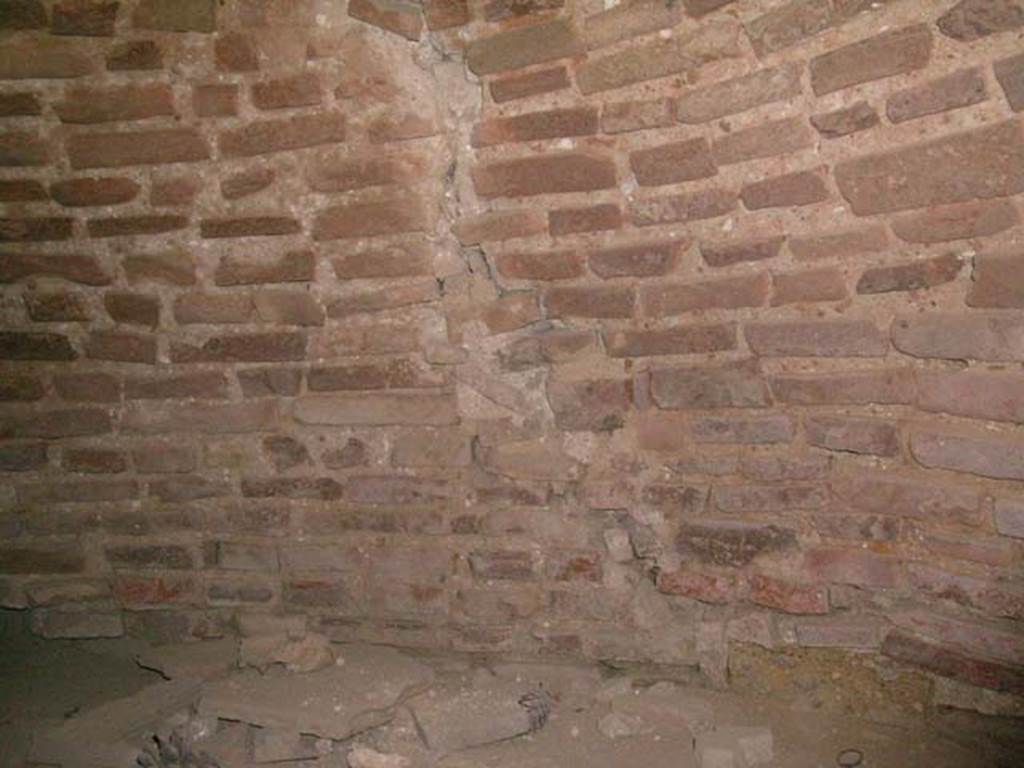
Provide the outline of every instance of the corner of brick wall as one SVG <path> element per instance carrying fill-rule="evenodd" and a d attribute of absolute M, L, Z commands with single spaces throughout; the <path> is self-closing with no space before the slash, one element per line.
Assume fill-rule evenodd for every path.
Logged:
<path fill-rule="evenodd" d="M 867 651 L 973 685 L 1023 694 L 1024 258 L 1020 205 L 1024 187 L 1024 6 L 1019 2 L 888 0 L 637 0 L 616 4 L 531 0 L 316 3 L 312 0 L 10 2 L 0 9 L 0 277 L 4 285 L 0 346 L 0 605 L 31 608 L 35 630 L 47 636 L 139 634 L 155 639 L 219 635 L 248 612 L 300 612 L 335 639 L 694 664 L 724 684 L 729 643 Z"/>

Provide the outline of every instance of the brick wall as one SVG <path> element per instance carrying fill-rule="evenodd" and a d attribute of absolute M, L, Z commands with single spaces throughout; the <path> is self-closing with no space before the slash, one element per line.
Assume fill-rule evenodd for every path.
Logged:
<path fill-rule="evenodd" d="M 729 642 L 863 650 L 976 685 L 1023 694 L 1024 380 L 1024 121 L 1024 4 L 1019 0 L 638 0 L 609 7 L 581 0 L 135 0 L 8 0 L 0 5 L 0 281 L 4 283 L 0 340 L 0 603 L 31 608 L 34 628 L 49 637 L 133 633 L 160 638 L 219 635 L 244 611 L 301 611 L 332 637 L 520 653 L 564 653 L 694 664 L 721 680 Z"/>

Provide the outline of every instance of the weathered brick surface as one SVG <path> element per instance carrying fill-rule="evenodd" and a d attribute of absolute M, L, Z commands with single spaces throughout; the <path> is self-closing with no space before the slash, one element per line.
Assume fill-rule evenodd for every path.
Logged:
<path fill-rule="evenodd" d="M 902 149 L 840 163 L 834 171 L 840 191 L 859 215 L 918 208 L 1014 194 L 1024 190 L 1024 130 L 1019 122 L 1011 121 L 973 130 Z"/>
<path fill-rule="evenodd" d="M 317 614 L 315 628 L 333 639 L 592 656 L 708 668 L 710 636 L 721 664 L 733 642 L 878 651 L 887 632 L 890 657 L 973 684 L 1006 687 L 1005 665 L 1022 660 L 1003 630 L 1024 619 L 1024 594 L 1015 582 L 1024 530 L 1022 265 L 1024 58 L 1013 48 L 1024 26 L 1021 1 L 699 0 L 568 3 L 562 0 L 365 0 L 337 5 L 311 0 L 20 0 L 0 5 L 0 187 L 4 326 L 0 338 L 0 602 L 34 608 L 33 627 L 45 636 L 130 633 L 164 642 L 234 633 L 233 612 Z"/>

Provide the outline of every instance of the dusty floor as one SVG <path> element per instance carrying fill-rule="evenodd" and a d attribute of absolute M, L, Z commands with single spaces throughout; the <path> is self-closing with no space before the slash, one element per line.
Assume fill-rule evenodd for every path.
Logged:
<path fill-rule="evenodd" d="M 298 768 L 612 768 L 686 768 L 700 765 L 700 743 L 735 726 L 758 726 L 758 734 L 772 733 L 772 756 L 750 754 L 748 762 L 714 762 L 715 755 L 705 751 L 704 768 L 763 765 L 790 768 L 832 768 L 840 751 L 854 748 L 863 754 L 863 767 L 985 768 L 1024 765 L 1024 722 L 943 710 L 899 717 L 891 707 L 867 708 L 854 717 L 841 713 L 857 709 L 842 703 L 844 678 L 827 675 L 813 684 L 806 670 L 793 673 L 799 684 L 770 696 L 748 671 L 743 680 L 750 693 L 718 692 L 683 683 L 672 672 L 518 663 L 467 657 L 410 655 L 368 646 L 319 646 L 290 638 L 289 668 L 272 662 L 268 643 L 251 641 L 242 659 L 261 668 L 240 669 L 236 643 L 225 641 L 148 652 L 131 641 L 53 642 L 9 632 L 0 638 L 0 768 L 45 764 L 131 766 L 139 745 L 154 742 L 137 734 L 107 753 L 108 723 L 89 718 L 95 712 L 132 712 L 145 727 L 148 718 L 162 718 L 165 744 L 172 732 L 192 742 L 192 761 L 158 757 L 153 765 L 234 768 L 279 762 Z M 66 761 L 45 754 L 54 734 L 72 735 Z M 190 714 L 168 717 L 179 694 L 191 701 Z M 538 696 L 546 718 L 532 719 L 534 699 L 524 700 L 524 692 Z M 140 659 L 163 673 L 139 667 Z M 149 711 L 155 701 L 165 709 Z"/>

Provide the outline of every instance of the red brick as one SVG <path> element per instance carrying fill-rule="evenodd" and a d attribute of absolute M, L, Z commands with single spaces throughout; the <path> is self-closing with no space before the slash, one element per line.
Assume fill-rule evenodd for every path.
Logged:
<path fill-rule="evenodd" d="M 789 238 L 789 246 L 795 257 L 800 260 L 815 260 L 827 258 L 844 258 L 863 254 L 885 252 L 889 247 L 889 239 L 884 227 L 880 225 L 869 225 L 861 228 L 844 230 L 823 235 Z"/>
<path fill-rule="evenodd" d="M 142 215 L 144 216 L 92 219 L 88 220 L 88 228 L 89 236 L 93 238 L 126 237 L 144 235 L 162 234 L 186 228 L 190 222 L 186 216 L 174 215 Z"/>
<path fill-rule="evenodd" d="M 702 417 L 694 419 L 691 423 L 691 435 L 696 443 L 747 444 L 764 444 L 790 442 L 795 434 L 794 422 L 787 416 L 779 415 L 745 417 Z"/>
<path fill-rule="evenodd" d="M 239 86 L 232 84 L 209 84 L 207 85 L 194 85 L 192 92 L 192 105 L 197 117 L 229 117 L 238 114 L 238 100 Z"/>
<path fill-rule="evenodd" d="M 633 38 L 661 29 L 673 27 L 683 21 L 683 9 L 677 5 L 671 6 L 660 4 L 654 0 L 637 0 L 639 1 L 612 7 L 587 16 L 584 21 L 584 39 L 588 49 L 604 47 L 622 40 Z"/>
<path fill-rule="evenodd" d="M 219 286 L 229 286 L 297 282 L 311 282 L 315 275 L 315 259 L 312 251 L 293 251 L 271 260 L 263 260 L 253 261 L 246 258 L 230 255 L 223 256 L 214 273 L 214 283 Z"/>
<path fill-rule="evenodd" d="M 746 29 L 756 54 L 760 57 L 782 50 L 814 36 L 832 27 L 835 22 L 834 14 L 830 0 L 800 0 L 796 2 L 790 2 L 753 19 L 746 24 Z"/>
<path fill-rule="evenodd" d="M 64 450 L 62 454 L 61 465 L 66 471 L 98 474 L 117 473 L 124 472 L 127 468 L 127 462 L 124 454 L 116 450 L 92 448 L 70 448 Z"/>
<path fill-rule="evenodd" d="M 109 411 L 97 409 L 68 409 L 45 411 L 25 411 L 19 414 L 6 415 L 0 419 L 0 435 L 4 438 L 32 438 L 55 439 L 67 437 L 106 434 L 113 431 Z"/>
<path fill-rule="evenodd" d="M 507 278 L 550 281 L 575 278 L 584 274 L 583 258 L 580 252 L 573 250 L 532 253 L 502 253 L 495 257 L 498 272 Z"/>
<path fill-rule="evenodd" d="M 716 486 L 714 492 L 715 504 L 719 510 L 730 513 L 783 512 L 787 511 L 820 509 L 828 504 L 828 493 L 823 486 L 812 484 L 789 485 L 771 484 L 769 485 L 735 485 Z"/>
<path fill-rule="evenodd" d="M 242 370 L 236 372 L 243 397 L 261 397 L 273 395 L 293 396 L 298 394 L 302 379 L 302 370 L 289 369 L 276 367 Z"/>
<path fill-rule="evenodd" d="M 510 370 L 523 370 L 554 362 L 560 362 L 577 358 L 596 350 L 596 336 L 590 331 L 548 331 L 516 340 L 506 349 L 499 352 L 503 366 Z"/>
<path fill-rule="evenodd" d="M 0 117 L 35 116 L 42 114 L 42 105 L 37 95 L 31 92 L 12 92 L 0 94 Z"/>
<path fill-rule="evenodd" d="M 842 162 L 837 165 L 835 174 L 840 189 L 857 215 L 865 215 L 1010 195 L 1024 190 L 1024 130 L 1019 123 L 1010 121 L 965 132 L 877 155 Z"/>
<path fill-rule="evenodd" d="M 585 136 L 595 134 L 598 129 L 598 113 L 594 107 L 571 107 L 523 114 L 510 117 L 494 118 L 482 122 L 476 125 L 473 132 L 472 142 L 474 146 L 481 147 L 507 143 L 536 141 L 564 137 Z"/>
<path fill-rule="evenodd" d="M 422 34 L 423 20 L 420 6 L 404 0 L 350 0 L 348 8 L 349 15 L 352 17 L 415 41 L 419 40 Z"/>
<path fill-rule="evenodd" d="M 835 373 L 805 374 L 783 374 L 770 377 L 770 385 L 774 396 L 781 402 L 800 405 L 843 404 L 912 404 L 915 397 L 915 383 L 913 372 L 908 369 L 894 369 L 883 371 L 858 371 Z"/>
<path fill-rule="evenodd" d="M 262 290 L 254 295 L 254 305 L 259 319 L 264 322 L 282 325 L 319 326 L 324 324 L 325 314 L 324 309 L 314 297 L 307 292 L 295 291 L 278 291 Z"/>
<path fill-rule="evenodd" d="M 194 129 L 164 129 L 133 132 L 75 134 L 67 139 L 67 149 L 72 168 L 78 170 L 90 168 L 150 165 L 207 160 L 210 155 L 206 140 Z"/>
<path fill-rule="evenodd" d="M 918 118 L 968 106 L 987 100 L 988 96 L 984 79 L 979 68 L 962 70 L 924 84 L 892 94 L 886 102 L 886 113 L 892 123 L 899 123 Z"/>
<path fill-rule="evenodd" d="M 54 387 L 61 398 L 69 401 L 88 402 L 119 402 L 121 398 L 121 385 L 118 378 L 107 374 L 94 373 L 92 374 L 67 374 L 54 376 L 53 381 Z"/>
<path fill-rule="evenodd" d="M 993 313 L 976 312 L 970 314 L 934 313 L 898 316 L 894 321 L 891 330 L 893 344 L 899 350 L 914 357 L 994 361 L 1024 361 L 1024 319 L 1011 313 Z"/>
<path fill-rule="evenodd" d="M 173 306 L 175 320 L 180 324 L 202 324 L 245 323 L 254 320 L 255 314 L 252 298 L 248 293 L 188 293 L 177 296 Z"/>
<path fill-rule="evenodd" d="M 548 289 L 544 295 L 544 304 L 547 316 L 552 317 L 626 318 L 633 316 L 635 297 L 632 289 L 623 287 L 563 287 Z"/>
<path fill-rule="evenodd" d="M 107 88 L 77 88 L 66 92 L 64 100 L 54 105 L 54 110 L 63 123 L 78 124 L 90 124 L 139 120 L 161 116 L 175 115 L 173 94 L 169 86 L 162 84 L 148 84 L 111 87 Z"/>
<path fill-rule="evenodd" d="M 661 242 L 604 249 L 591 252 L 588 257 L 588 263 L 592 272 L 605 279 L 630 276 L 643 277 L 659 276 L 671 272 L 676 263 L 678 253 L 685 251 L 689 241 L 682 240 L 674 242 Z"/>
<path fill-rule="evenodd" d="M 479 316 L 491 334 L 507 333 L 524 327 L 540 319 L 540 310 L 538 305 L 536 293 L 532 291 L 513 291 L 504 294 L 494 301 L 479 307 Z"/>
<path fill-rule="evenodd" d="M 994 73 L 1012 110 L 1018 112 L 1024 109 L 1024 54 L 997 61 L 994 65 Z"/>
<path fill-rule="evenodd" d="M 767 356 L 819 357 L 880 357 L 885 355 L 888 349 L 887 340 L 871 321 L 841 320 L 759 322 L 745 324 L 744 333 L 751 348 L 757 354 Z"/>
<path fill-rule="evenodd" d="M 753 574 L 749 580 L 749 599 L 754 604 L 792 614 L 827 614 L 829 610 L 828 590 L 824 587 L 801 584 L 760 574 Z"/>
<path fill-rule="evenodd" d="M 160 312 L 160 304 L 159 297 L 152 295 L 119 292 L 109 293 L 104 296 L 104 305 L 111 318 L 116 322 L 154 327 L 159 324 Z"/>
<path fill-rule="evenodd" d="M 664 594 L 689 598 L 712 604 L 728 604 L 734 599 L 736 592 L 735 576 L 727 575 L 706 574 L 693 571 L 679 570 L 675 571 L 659 571 L 657 578 L 658 591 Z"/>
<path fill-rule="evenodd" d="M 150 443 L 132 449 L 131 453 L 133 462 L 137 472 L 147 474 L 173 474 L 190 472 L 195 470 L 197 466 L 195 452 L 191 447 L 175 445 L 168 443 Z"/>
<path fill-rule="evenodd" d="M 833 481 L 833 489 L 836 499 L 860 514 L 905 517 L 930 523 L 976 526 L 980 521 L 980 497 L 978 491 L 971 488 L 937 484 L 920 475 L 916 478 L 880 474 L 876 472 L 843 476 Z"/>
<path fill-rule="evenodd" d="M 703 409 L 745 407 L 763 407 L 770 404 L 768 390 L 756 361 L 743 361 L 717 366 L 654 370 L 651 375 L 651 396 L 657 407 L 665 409 Z M 723 338 L 735 342 L 735 328 L 730 325 L 705 327 L 724 331 Z M 610 349 L 610 356 L 615 356 Z"/>
<path fill-rule="evenodd" d="M 0 283 L 8 283 L 17 282 L 35 276 L 48 276 L 86 285 L 100 286 L 110 284 L 113 280 L 112 276 L 104 270 L 94 257 L 74 254 L 62 254 L 58 255 L 9 253 L 0 256 Z"/>
<path fill-rule="evenodd" d="M 1024 454 L 1020 449 L 1019 441 L 986 435 L 963 435 L 951 433 L 916 431 L 911 434 L 910 448 L 914 457 L 922 466 L 964 472 L 997 479 L 1024 480 Z"/>
<path fill-rule="evenodd" d="M 490 83 L 490 91 L 492 99 L 497 103 L 503 103 L 509 101 L 561 90 L 568 88 L 570 84 L 565 66 L 561 65 L 525 74 L 519 74 L 501 78 Z"/>
<path fill-rule="evenodd" d="M 692 17 L 699 18 L 734 2 L 736 0 L 683 0 L 683 4 L 688 14 Z"/>
<path fill-rule="evenodd" d="M 685 93 L 678 101 L 677 116 L 680 122 L 691 124 L 703 123 L 733 114 L 741 113 L 761 105 L 792 99 L 801 92 L 800 83 L 804 68 L 803 63 L 789 63 L 778 67 L 761 70 Z"/>
<path fill-rule="evenodd" d="M 521 68 L 556 59 L 569 57 L 581 52 L 581 46 L 568 20 L 558 19 L 538 24 L 510 29 L 487 37 L 479 38 L 469 45 L 466 52 L 466 58 L 469 68 L 474 74 L 483 75 Z"/>
<path fill-rule="evenodd" d="M 321 460 L 328 469 L 341 469 L 367 465 L 369 461 L 369 452 L 365 443 L 354 438 L 349 438 L 341 448 L 328 451 L 321 455 Z"/>
<path fill-rule="evenodd" d="M 751 160 L 798 152 L 814 145 L 814 136 L 802 118 L 786 118 L 739 130 L 714 140 L 712 150 L 715 162 L 720 166 L 745 162 Z"/>
<path fill-rule="evenodd" d="M 994 512 L 994 520 L 996 529 L 1000 534 L 1017 538 L 1024 538 L 1024 499 L 1005 498 L 996 500 Z"/>
<path fill-rule="evenodd" d="M 196 372 L 161 376 L 161 378 L 128 378 L 124 383 L 126 400 L 135 400 L 203 398 L 223 399 L 228 397 L 228 388 L 227 381 L 222 373 L 212 372 Z"/>
<path fill-rule="evenodd" d="M 810 117 L 811 123 L 824 139 L 835 139 L 875 127 L 879 124 L 880 118 L 876 110 L 868 102 L 861 100 L 850 105 L 827 113 L 818 113 Z"/>
<path fill-rule="evenodd" d="M 32 377 L 4 374 L 0 379 L 0 402 L 25 401 L 33 401 L 41 399 L 45 393 L 42 380 Z"/>
<path fill-rule="evenodd" d="M 178 178 L 154 179 L 151 184 L 150 204 L 154 206 L 182 206 L 191 205 L 202 186 L 201 180 L 193 177 L 176 177 Z"/>
<path fill-rule="evenodd" d="M 925 411 L 946 413 L 980 419 L 1024 423 L 1024 380 L 1017 374 L 974 370 L 955 372 L 919 372 L 917 377 L 918 393 L 917 407 Z"/>
<path fill-rule="evenodd" d="M 46 165 L 49 161 L 49 151 L 47 145 L 40 136 L 35 133 L 24 131 L 7 131 L 0 134 L 0 167 L 32 167 Z"/>
<path fill-rule="evenodd" d="M 13 574 L 70 574 L 84 572 L 86 563 L 84 555 L 78 548 L 61 544 L 55 544 L 45 549 L 38 547 L 20 547 L 16 548 L 8 546 L 0 549 L 0 573 Z"/>
<path fill-rule="evenodd" d="M 738 241 L 722 243 L 701 243 L 700 250 L 705 262 L 712 267 L 726 267 L 741 263 L 759 261 L 773 258 L 777 256 L 786 237 L 779 236 L 765 239 Z"/>
<path fill-rule="evenodd" d="M 259 109 L 268 110 L 315 106 L 321 103 L 322 97 L 319 79 L 315 74 L 305 73 L 254 83 L 251 88 L 251 98 L 253 105 Z"/>
<path fill-rule="evenodd" d="M 46 446 L 42 444 L 10 444 L 0 447 L 0 471 L 7 472 L 20 472 L 44 469 L 48 462 Z"/>
<path fill-rule="evenodd" d="M 959 256 L 954 253 L 912 263 L 886 267 L 881 267 L 865 270 L 857 284 L 857 292 L 861 294 L 872 294 L 896 291 L 908 291 L 932 288 L 955 280 L 959 274 L 963 265 Z"/>
<path fill-rule="evenodd" d="M 157 343 L 155 337 L 121 332 L 93 331 L 86 340 L 85 345 L 86 356 L 93 359 L 132 363 L 149 364 L 157 364 Z"/>
<path fill-rule="evenodd" d="M 383 235 L 426 231 L 429 225 L 428 216 L 422 202 L 414 197 L 373 202 L 356 202 L 324 209 L 317 214 L 313 226 L 313 238 L 318 241 L 367 237 Z"/>
<path fill-rule="evenodd" d="M 864 587 L 893 588 L 897 586 L 899 578 L 898 561 L 867 551 L 846 550 L 819 548 L 807 552 L 804 557 L 804 565 L 812 578 L 816 580 Z"/>
<path fill-rule="evenodd" d="M 746 184 L 739 194 L 745 206 L 751 210 L 778 207 L 803 206 L 825 201 L 830 197 L 824 174 L 818 171 L 800 171 Z"/>
<path fill-rule="evenodd" d="M 926 532 L 919 537 L 926 550 L 938 558 L 972 562 L 997 567 L 1005 567 L 1011 565 L 1015 558 L 1016 548 L 1012 543 L 1000 538 L 986 538 L 973 532 L 966 538 L 959 536 L 937 535 Z"/>
<path fill-rule="evenodd" d="M 200 222 L 200 233 L 203 238 L 235 238 L 265 236 L 276 236 L 296 234 L 302 229 L 299 222 L 293 218 L 280 216 L 257 216 L 251 217 L 205 219 Z"/>
<path fill-rule="evenodd" d="M 547 228 L 543 212 L 533 208 L 509 209 L 487 212 L 459 219 L 454 225 L 453 232 L 462 244 L 468 245 L 528 237 L 544 233 Z"/>
<path fill-rule="evenodd" d="M 946 36 L 961 42 L 969 42 L 995 34 L 1018 29 L 1024 25 L 1024 6 L 1015 0 L 962 0 L 938 19 L 937 24 L 941 32 Z"/>
<path fill-rule="evenodd" d="M 379 363 L 370 363 L 328 367 L 315 367 L 308 372 L 308 387 L 310 391 L 367 390 L 382 389 L 406 389 L 438 387 L 444 384 L 444 377 L 409 360 L 400 359 Z"/>
<path fill-rule="evenodd" d="M 609 356 L 614 358 L 665 355 L 701 354 L 712 352 L 732 350 L 737 346 L 735 324 L 718 324 L 703 326 L 683 326 L 661 330 L 605 332 L 605 345 Z"/>
<path fill-rule="evenodd" d="M 985 200 L 934 207 L 921 211 L 899 215 L 890 222 L 897 237 L 909 242 L 922 243 L 941 242 L 994 235 L 1017 225 L 1020 221 L 1019 212 L 1012 202 L 1007 200 Z"/>
<path fill-rule="evenodd" d="M 218 36 L 214 42 L 214 61 L 218 71 L 235 73 L 259 71 L 259 59 L 251 36 L 236 32 L 229 32 Z"/>
<path fill-rule="evenodd" d="M 9 0 L 0 14 L 0 29 L 13 30 L 43 29 L 47 24 L 47 14 L 45 6 L 38 0 Z"/>
<path fill-rule="evenodd" d="M 698 138 L 631 152 L 629 156 L 630 166 L 639 184 L 646 186 L 657 186 L 711 177 L 717 174 L 717 169 L 711 157 L 710 149 L 705 139 Z"/>
<path fill-rule="evenodd" d="M 36 360 L 68 361 L 76 359 L 78 356 L 68 339 L 63 335 L 51 333 L 32 333 L 9 331 L 2 331 L 0 335 L 0 360 L 19 360 L 23 361 Z"/>
<path fill-rule="evenodd" d="M 446 425 L 456 423 L 457 417 L 451 395 L 423 393 L 386 393 L 382 392 L 300 398 L 295 405 L 293 416 L 300 424 L 346 425 Z"/>
<path fill-rule="evenodd" d="M 706 191 L 630 200 L 630 213 L 633 224 L 639 227 L 678 222 L 682 223 L 719 217 L 731 212 L 737 207 L 737 199 L 735 193 L 722 189 L 711 188 Z"/>
<path fill-rule="evenodd" d="M 747 565 L 761 556 L 791 549 L 796 542 L 793 530 L 770 525 L 761 525 L 730 521 L 711 521 L 698 523 L 687 523 L 681 526 L 675 544 L 676 551 L 687 561 L 695 561 L 719 566 L 740 567 Z"/>
<path fill-rule="evenodd" d="M 33 505 L 70 503 L 96 503 L 131 500 L 139 497 L 139 488 L 137 482 L 129 480 L 78 480 L 65 478 L 60 484 L 47 483 L 17 486 L 18 503 Z"/>
<path fill-rule="evenodd" d="M 343 253 L 331 261 L 334 271 L 339 280 L 406 277 L 430 275 L 432 271 L 429 251 L 420 244 L 411 244 L 407 246 L 396 245 L 376 250 L 362 250 Z"/>
<path fill-rule="evenodd" d="M 900 630 L 893 630 L 888 633 L 881 647 L 882 653 L 891 658 L 909 663 L 928 670 L 943 677 L 954 678 L 970 685 L 1021 695 L 1024 690 L 1024 677 L 1016 667 L 985 659 L 972 658 L 959 648 L 925 640 Z"/>
<path fill-rule="evenodd" d="M 344 142 L 346 137 L 346 123 L 343 115 L 326 112 L 319 114 L 253 122 L 241 128 L 220 132 L 218 144 L 223 157 L 243 157 L 260 155 Z"/>
<path fill-rule="evenodd" d="M 0 218 L 0 243 L 39 242 L 65 240 L 71 238 L 73 220 L 65 218 Z"/>
<path fill-rule="evenodd" d="M 1024 251 L 1015 253 L 987 254 L 975 256 L 974 260 L 973 279 L 966 300 L 967 305 L 973 307 L 1000 308 L 1024 308 Z"/>
<path fill-rule="evenodd" d="M 701 29 L 632 46 L 624 50 L 601 57 L 589 59 L 577 68 L 576 77 L 578 87 L 586 95 L 618 88 L 644 81 L 692 72 L 708 62 L 740 56 L 739 27 L 733 21 L 723 21 L 703 25 Z"/>
<path fill-rule="evenodd" d="M 189 254 L 175 250 L 148 254 L 136 254 L 125 256 L 122 265 L 129 283 L 134 284 L 140 282 L 155 282 L 178 286 L 188 286 L 196 283 L 196 265 L 194 260 Z"/>
<path fill-rule="evenodd" d="M 789 304 L 834 301 L 839 301 L 848 297 L 844 274 L 838 268 L 822 268 L 798 272 L 773 275 L 773 286 L 771 306 L 779 306 Z"/>
<path fill-rule="evenodd" d="M 428 29 L 435 30 L 448 29 L 466 24 L 470 21 L 470 12 L 467 0 L 423 0 L 423 11 Z"/>
<path fill-rule="evenodd" d="M 101 206 L 115 205 L 131 201 L 136 198 L 140 190 L 139 183 L 127 178 L 97 177 L 70 179 L 54 183 L 50 187 L 50 193 L 56 201 L 62 205 L 70 207 Z"/>
<path fill-rule="evenodd" d="M 277 420 L 278 410 L 276 402 L 264 400 L 247 402 L 222 404 L 190 403 L 186 409 L 179 403 L 170 402 L 166 403 L 140 402 L 127 404 L 123 411 L 121 426 L 123 432 L 145 434 L 162 433 L 238 434 L 273 430 Z"/>
<path fill-rule="evenodd" d="M 272 362 L 304 360 L 306 350 L 306 337 L 303 333 L 282 332 L 278 333 L 262 333 L 236 334 L 228 336 L 214 336 L 200 346 L 172 343 L 170 353 L 171 361 L 184 363 L 205 362 Z"/>
<path fill-rule="evenodd" d="M 622 225 L 622 212 L 617 204 L 610 203 L 594 205 L 587 207 L 552 210 L 548 212 L 548 226 L 552 237 L 557 237 L 574 234 L 619 229 Z"/>
<path fill-rule="evenodd" d="M 194 32 L 209 33 L 214 31 L 216 26 L 217 7 L 216 0 L 178 0 L 174 3 L 163 0 L 141 0 L 133 16 L 133 25 L 139 29 L 148 29 L 172 32 Z"/>
<path fill-rule="evenodd" d="M 601 131 L 610 134 L 668 127 L 675 123 L 675 100 L 665 98 L 652 100 L 617 102 L 604 105 L 601 114 Z"/>
<path fill-rule="evenodd" d="M 276 174 L 273 168 L 256 166 L 232 175 L 220 182 L 221 196 L 227 200 L 235 200 L 251 196 L 265 190 L 273 184 L 276 178 Z"/>
<path fill-rule="evenodd" d="M 161 48 L 154 40 L 133 40 L 117 43 L 112 47 L 106 57 L 106 68 L 111 71 L 145 71 L 163 69 L 163 54 Z"/>
<path fill-rule="evenodd" d="M 261 478 L 243 477 L 242 482 L 242 496 L 253 498 L 272 498 L 334 500 L 342 498 L 345 486 L 330 478 Z"/>
<path fill-rule="evenodd" d="M 473 169 L 472 176 L 477 193 L 483 198 L 517 197 L 556 193 L 581 192 L 612 188 L 617 184 L 614 164 L 607 158 L 577 153 L 561 153 L 542 157 L 532 157 L 493 162 Z"/>
<path fill-rule="evenodd" d="M 687 284 L 666 283 L 641 286 L 640 293 L 645 317 L 664 317 L 699 311 L 763 306 L 767 300 L 770 282 L 766 273 L 754 274 Z"/>
<path fill-rule="evenodd" d="M 625 415 L 632 402 L 632 384 L 627 380 L 602 379 L 570 382 L 550 381 L 547 388 L 547 397 L 555 418 L 556 427 L 571 431 L 594 431 L 598 432 L 613 431 L 623 426 Z"/>
<path fill-rule="evenodd" d="M 831 469 L 831 457 L 817 453 L 800 456 L 764 454 L 745 455 L 742 460 L 742 472 L 744 476 L 764 482 L 793 481 L 804 481 L 821 479 L 828 476 Z M 735 467 L 727 466 L 724 474 L 730 474 L 735 471 Z M 711 461 L 720 462 L 720 457 L 714 457 Z"/>
<path fill-rule="evenodd" d="M 856 85 L 921 69 L 929 64 L 933 41 L 928 25 L 919 24 L 912 26 L 889 31 L 813 58 L 810 63 L 811 83 L 815 94 L 819 96 Z"/>
<path fill-rule="evenodd" d="M 809 444 L 830 450 L 881 456 L 894 456 L 898 454 L 900 446 L 897 429 L 891 423 L 879 420 L 825 416 L 805 417 L 804 424 L 806 438 Z"/>
<path fill-rule="evenodd" d="M 26 179 L 24 180 L 0 180 L 0 202 L 6 203 L 11 202 L 31 202 L 48 200 L 48 195 L 45 188 L 40 181 Z"/>
<path fill-rule="evenodd" d="M 8 80 L 31 79 L 55 79 L 74 78 L 89 74 L 93 71 L 92 63 L 77 41 L 38 38 L 18 43 L 7 41 L 0 51 L 0 79 Z"/>

